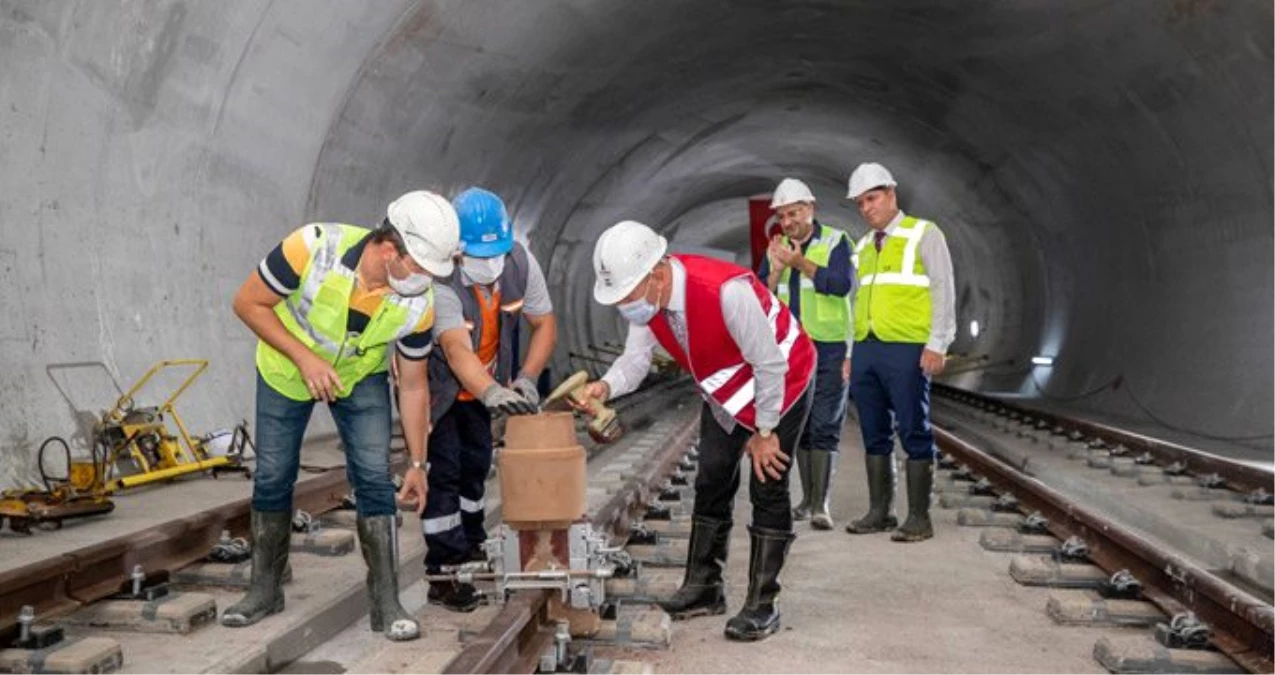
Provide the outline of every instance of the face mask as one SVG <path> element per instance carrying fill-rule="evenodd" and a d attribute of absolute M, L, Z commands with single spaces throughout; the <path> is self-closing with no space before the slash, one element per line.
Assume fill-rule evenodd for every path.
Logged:
<path fill-rule="evenodd" d="M 634 324 L 639 325 L 647 325 L 655 316 L 659 310 L 658 306 L 646 300 L 645 295 L 644 296 L 630 302 L 617 305 L 617 308 L 625 319 Z"/>
<path fill-rule="evenodd" d="M 387 261 L 386 266 L 387 282 L 395 294 L 404 297 L 414 297 L 424 294 L 432 286 L 432 278 L 426 274 L 410 272 L 407 277 L 400 279 L 394 276 Z"/>
<path fill-rule="evenodd" d="M 461 269 L 466 278 L 475 284 L 486 285 L 494 283 L 499 277 L 502 272 L 505 259 L 504 254 L 488 258 L 478 258 L 467 256 L 463 257 Z"/>

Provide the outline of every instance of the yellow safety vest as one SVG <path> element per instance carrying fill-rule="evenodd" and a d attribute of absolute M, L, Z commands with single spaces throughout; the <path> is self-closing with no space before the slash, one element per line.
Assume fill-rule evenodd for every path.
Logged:
<path fill-rule="evenodd" d="M 347 397 L 356 384 L 369 375 L 386 371 L 388 367 L 387 347 L 411 333 L 433 305 L 433 288 L 420 296 L 408 298 L 388 293 L 363 332 L 355 335 L 347 331 L 349 300 L 355 284 L 355 271 L 342 264 L 341 257 L 370 233 L 367 229 L 345 224 L 325 223 L 306 231 L 318 230 L 316 235 L 306 235 L 311 258 L 302 273 L 299 288 L 275 306 L 275 312 L 289 332 L 317 355 L 334 365 L 342 384 L 338 397 Z M 261 375 L 270 386 L 284 396 L 301 402 L 312 398 L 297 366 L 286 356 L 263 341 L 258 341 L 256 364 Z"/>
<path fill-rule="evenodd" d="M 885 238 L 881 252 L 877 251 L 873 242 L 873 232 L 869 232 L 856 245 L 854 258 L 859 282 L 854 307 L 856 342 L 865 339 L 870 332 L 884 342 L 925 343 L 929 339 L 932 316 L 932 303 L 929 278 L 919 252 L 920 242 L 928 227 L 938 229 L 934 223 L 905 215 L 893 234 Z"/>
<path fill-rule="evenodd" d="M 800 318 L 803 328 L 813 340 L 821 342 L 846 342 L 850 332 L 851 299 L 849 294 L 842 296 L 820 293 L 815 290 L 813 279 L 800 275 Z M 803 255 L 818 266 L 827 268 L 832 250 L 847 236 L 845 232 L 822 224 L 816 236 Z M 791 268 L 785 268 L 781 275 L 776 293 L 780 300 L 790 305 L 790 280 Z M 789 246 L 789 239 L 785 236 L 782 241 L 785 246 Z"/>

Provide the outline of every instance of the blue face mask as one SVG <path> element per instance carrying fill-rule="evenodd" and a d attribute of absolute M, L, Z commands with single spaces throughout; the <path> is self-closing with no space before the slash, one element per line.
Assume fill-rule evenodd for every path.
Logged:
<path fill-rule="evenodd" d="M 647 325 L 655 316 L 659 310 L 657 306 L 647 301 L 643 298 L 640 298 L 631 302 L 617 305 L 617 308 L 625 319 L 634 324 L 639 325 Z"/>
<path fill-rule="evenodd" d="M 649 323 L 656 315 L 660 310 L 659 306 L 647 301 L 645 295 L 629 302 L 617 305 L 617 308 L 625 319 L 634 324 L 643 326 Z"/>

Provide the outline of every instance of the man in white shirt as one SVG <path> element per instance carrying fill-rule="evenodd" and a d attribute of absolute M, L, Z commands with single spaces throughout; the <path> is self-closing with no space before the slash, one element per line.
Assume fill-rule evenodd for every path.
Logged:
<path fill-rule="evenodd" d="M 809 410 L 815 359 L 813 345 L 789 310 L 745 268 L 713 259 L 690 255 L 666 255 L 667 241 L 643 224 L 624 220 L 601 234 L 594 252 L 595 299 L 603 305 L 615 305 L 630 324 L 625 350 L 600 381 L 589 384 L 590 394 L 604 400 L 636 389 L 649 370 L 653 347 L 660 345 L 695 378 L 704 397 L 692 532 L 685 579 L 679 591 L 660 605 L 676 619 L 725 613 L 726 606 L 723 580 L 735 494 L 740 484 L 739 460 L 746 449 L 753 467 L 750 489 L 753 512 L 748 596 L 743 609 L 726 623 L 725 636 L 737 640 L 761 640 L 779 630 L 780 616 L 776 602 L 780 589 L 778 576 L 793 537 L 787 470 Z"/>

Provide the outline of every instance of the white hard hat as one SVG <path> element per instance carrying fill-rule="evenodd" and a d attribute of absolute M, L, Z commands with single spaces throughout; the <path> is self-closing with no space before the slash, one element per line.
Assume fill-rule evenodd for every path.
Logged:
<path fill-rule="evenodd" d="M 863 163 L 858 166 L 851 175 L 848 182 L 848 190 L 847 199 L 856 199 L 869 190 L 882 187 L 895 187 L 897 184 L 889 171 L 879 163 Z"/>
<path fill-rule="evenodd" d="M 614 305 L 631 292 L 654 268 L 663 257 L 667 249 L 666 239 L 644 224 L 633 221 L 622 221 L 604 231 L 596 243 L 593 258 L 596 277 L 594 289 L 595 300 L 604 305 Z"/>
<path fill-rule="evenodd" d="M 428 191 L 414 191 L 402 195 L 387 207 L 387 219 L 398 232 L 404 243 L 411 258 L 434 276 L 443 277 L 450 275 L 453 270 L 453 257 L 460 249 L 459 243 L 460 237 L 458 216 L 450 202 L 439 195 Z"/>
<path fill-rule="evenodd" d="M 801 202 L 814 203 L 815 199 L 807 185 L 798 179 L 790 178 L 785 178 L 779 184 L 773 194 L 770 208 L 775 209 L 795 203 Z"/>

